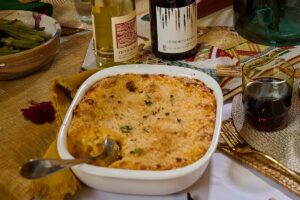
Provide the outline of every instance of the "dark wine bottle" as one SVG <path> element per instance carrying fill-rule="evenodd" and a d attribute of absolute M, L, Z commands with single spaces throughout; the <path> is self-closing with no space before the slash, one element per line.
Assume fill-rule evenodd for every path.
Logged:
<path fill-rule="evenodd" d="M 191 56 L 195 55 L 196 51 L 197 41 L 197 6 L 195 0 L 150 0 L 150 10 L 151 32 L 152 50 L 153 54 L 159 58 L 167 60 L 179 60 L 187 58 Z"/>

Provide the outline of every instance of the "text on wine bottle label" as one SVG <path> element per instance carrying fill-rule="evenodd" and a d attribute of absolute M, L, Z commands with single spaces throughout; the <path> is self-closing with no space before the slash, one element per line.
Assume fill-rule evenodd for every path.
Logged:
<path fill-rule="evenodd" d="M 165 53 L 178 53 L 185 52 L 192 49 L 196 46 L 197 42 L 197 11 L 196 2 L 187 6 L 178 8 L 170 8 L 156 7 L 157 36 L 158 40 L 158 51 Z"/>
<path fill-rule="evenodd" d="M 116 62 L 120 62 L 128 60 L 136 56 L 137 50 L 137 27 L 136 18 L 136 14 L 134 11 L 129 14 L 124 16 L 118 17 L 112 17 L 112 33 L 113 37 L 114 57 L 114 61 Z"/>

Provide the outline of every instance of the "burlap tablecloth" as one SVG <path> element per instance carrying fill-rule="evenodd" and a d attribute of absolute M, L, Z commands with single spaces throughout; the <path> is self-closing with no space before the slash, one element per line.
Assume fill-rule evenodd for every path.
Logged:
<path fill-rule="evenodd" d="M 40 179 L 36 182 L 30 181 L 22 178 L 18 172 L 21 165 L 29 159 L 34 158 L 41 157 L 45 155 L 49 157 L 57 157 L 56 151 L 55 140 L 58 126 L 54 123 L 49 124 L 37 125 L 24 119 L 22 115 L 21 109 L 28 107 L 29 101 L 33 100 L 38 102 L 49 101 L 51 93 L 50 86 L 56 76 L 68 76 L 75 73 L 78 73 L 84 58 L 88 44 L 91 38 L 91 34 L 89 33 L 78 37 L 75 37 L 62 44 L 59 54 L 53 63 L 47 68 L 31 75 L 20 79 L 0 82 L 0 139 L 1 143 L 0 148 L 0 199 L 11 200 L 23 200 L 30 199 L 34 196 L 42 197 L 42 199 L 51 199 L 56 200 L 63 199 L 66 194 L 73 194 L 77 190 L 79 186 L 78 182 L 69 170 L 64 171 L 59 174 L 44 179 Z M 67 106 L 69 101 L 62 99 L 59 104 Z M 64 112 L 64 108 L 56 113 L 57 116 Z M 72 85 L 72 77 L 68 82 Z M 57 84 L 60 79 L 56 79 Z M 51 96 L 55 99 L 55 94 Z M 61 117 L 57 117 L 58 122 Z M 80 81 L 76 83 L 80 84 Z"/>

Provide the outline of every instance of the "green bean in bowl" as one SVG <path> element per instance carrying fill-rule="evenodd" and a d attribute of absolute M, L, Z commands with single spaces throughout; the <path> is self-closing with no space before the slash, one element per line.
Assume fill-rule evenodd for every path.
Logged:
<path fill-rule="evenodd" d="M 14 20 L 0 19 L 0 55 L 6 55 L 16 53 L 25 50 L 33 48 L 49 40 L 52 36 L 41 29 L 35 29 L 34 27 L 30 27 L 26 25 L 21 21 L 17 19 Z"/>
<path fill-rule="evenodd" d="M 14 10 L 4 10 L 0 12 L 0 81 L 5 80 L 9 80 L 25 76 L 44 68 L 50 67 L 59 51 L 61 28 L 58 22 L 53 18 L 43 14 L 30 11 Z"/>

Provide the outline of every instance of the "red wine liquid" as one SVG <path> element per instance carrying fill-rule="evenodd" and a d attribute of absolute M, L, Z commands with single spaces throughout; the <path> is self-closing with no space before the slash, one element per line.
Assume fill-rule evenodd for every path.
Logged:
<path fill-rule="evenodd" d="M 271 78 L 259 78 L 247 84 L 244 90 L 243 95 L 243 103 L 246 113 L 246 117 L 250 125 L 254 126 L 257 130 L 262 131 L 274 131 L 283 128 L 287 125 L 288 115 L 288 111 L 291 105 L 292 89 L 290 85 L 284 81 L 279 79 Z"/>

